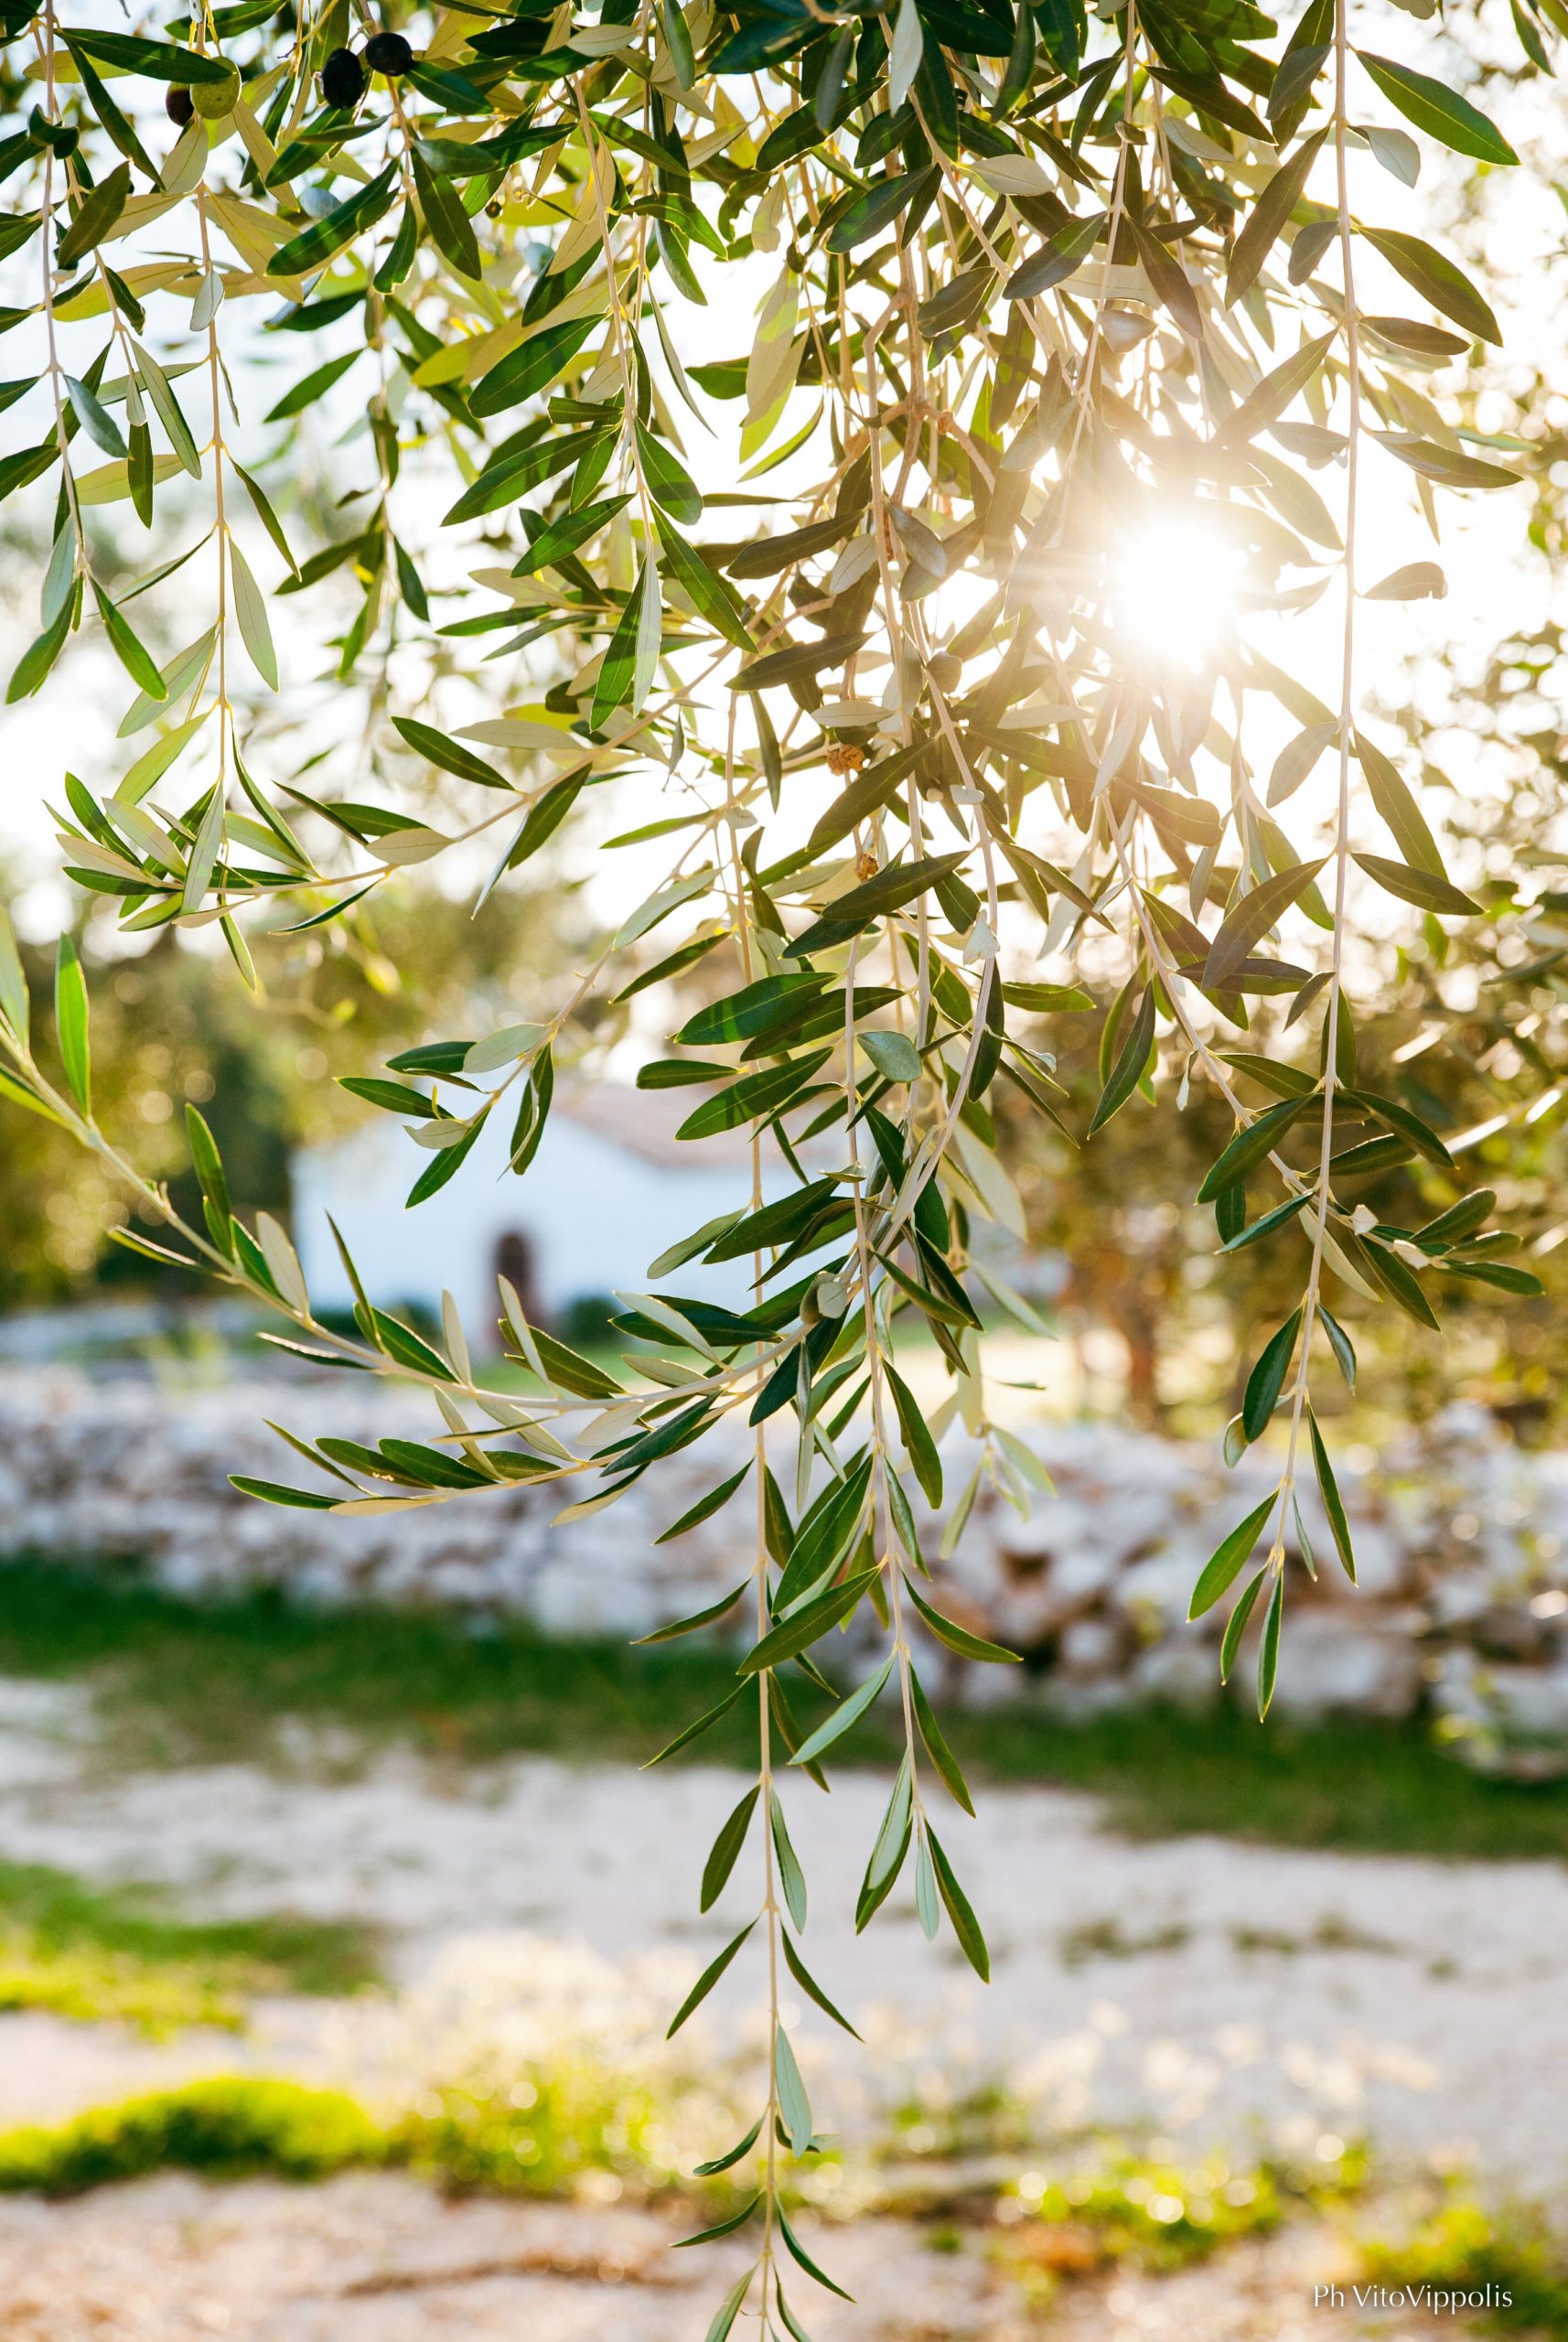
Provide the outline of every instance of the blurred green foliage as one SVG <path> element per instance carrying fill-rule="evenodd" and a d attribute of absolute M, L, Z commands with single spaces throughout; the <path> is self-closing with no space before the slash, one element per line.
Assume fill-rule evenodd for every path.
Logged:
<path fill-rule="evenodd" d="M 1447 2182 L 1437 2204 L 1425 2206 L 1413 2218 L 1392 2213 L 1380 2230 L 1363 2232 L 1357 2240 L 1364 2283 L 1408 2290 L 1425 2285 L 1436 2293 L 1491 2294 L 1491 2307 L 1475 2314 L 1481 2332 L 1526 2333 L 1542 2342 L 1563 2342 L 1568 2336 L 1568 2246 L 1560 2229 L 1536 2205 L 1483 2204 L 1457 2180 Z"/>
<path fill-rule="evenodd" d="M 381 2163 L 389 2152 L 386 2133 L 348 2096 L 285 2080 L 241 2077 L 217 2077 L 88 2111 L 60 2126 L 29 2126 L 0 2133 L 0 2190 L 64 2195 L 168 2168 L 194 2170 L 212 2178 L 234 2178 L 263 2172 L 296 2180 L 318 2179 L 347 2165 Z"/>
<path fill-rule="evenodd" d="M 411 882 L 324 930 L 257 941 L 264 1014 L 225 954 L 181 942 L 172 929 L 93 971 L 94 1071 L 106 1122 L 147 1172 L 166 1179 L 180 1210 L 201 1215 L 184 1132 L 185 1102 L 199 1106 L 220 1147 L 237 1205 L 287 1213 L 291 1150 L 330 1138 L 365 1115 L 331 1078 L 424 1037 L 432 1018 L 459 1026 L 467 1018 L 513 1015 L 542 969 L 555 966 L 586 930 L 570 887 L 542 889 L 523 908 L 493 900 L 474 916 L 467 904 Z M 127 1193 L 64 1132 L 28 1113 L 0 1115 L 0 1191 L 6 1198 L 6 1242 L 0 1253 L 0 1308 L 61 1300 L 98 1286 L 171 1296 L 186 1281 L 114 1246 L 107 1232 L 126 1217 Z M 23 949 L 35 997 L 48 996 L 50 956 Z M 149 1209 L 138 1220 L 153 1233 L 159 1225 Z"/>
<path fill-rule="evenodd" d="M 113 2019 L 156 2036 L 193 2024 L 241 2026 L 248 1999 L 265 1993 L 340 1994 L 356 1992 L 377 1978 L 371 1932 L 360 1924 L 272 1915 L 228 1921 L 197 1920 L 182 1916 L 149 1888 L 94 1886 L 53 1867 L 0 1861 L 0 2010 L 43 2009 L 79 2022 Z"/>
<path fill-rule="evenodd" d="M 1402 1313 L 1373 1305 L 1331 1274 L 1328 1296 L 1367 1368 L 1362 1379 L 1391 1417 L 1420 1420 L 1459 1394 L 1483 1397 L 1524 1436 L 1540 1437 L 1559 1423 L 1568 1383 L 1568 1199 L 1563 1164 L 1563 1093 L 1568 1091 L 1568 947 L 1552 967 L 1531 972 L 1498 959 L 1497 931 L 1481 923 L 1459 944 L 1432 920 L 1402 949 L 1389 949 L 1361 978 L 1358 1047 L 1400 1101 L 1423 1117 L 1448 1144 L 1485 1130 L 1457 1153 L 1457 1177 L 1420 1158 L 1360 1178 L 1351 1198 L 1385 1223 L 1419 1226 L 1480 1185 L 1496 1189 L 1498 1216 L 1521 1241 L 1506 1257 L 1539 1275 L 1546 1291 L 1533 1300 L 1455 1278 L 1444 1281 L 1444 1341 L 1434 1343 Z M 1221 1256 L 1213 1211 L 1192 1200 L 1231 1125 L 1228 1108 L 1208 1082 L 1195 1079 L 1180 1112 L 1158 1112 L 1139 1096 L 1090 1140 L 1076 1144 L 1014 1092 L 999 1091 L 1004 1152 L 1024 1195 L 1032 1244 L 1063 1262 L 1058 1316 L 1069 1333 L 1109 1327 L 1125 1344 L 1128 1407 L 1143 1425 L 1185 1427 L 1234 1412 L 1260 1343 L 1294 1305 L 1311 1230 Z M 1053 1019 L 1063 1121 L 1076 1136 L 1085 1131 L 1101 1087 L 1101 1019 L 1086 1016 Z M 1262 1003 L 1226 1044 L 1231 1053 L 1291 1058 L 1296 1035 L 1282 1030 L 1284 1004 Z M 1503 808 L 1466 808 L 1471 824 L 1518 840 L 1520 822 L 1547 816 L 1544 798 L 1530 794 L 1517 820 Z M 1316 1402 L 1326 1417 L 1349 1397 L 1326 1376 Z M 1507 699 L 1507 669 L 1499 665 L 1481 704 L 1497 708 Z M 1242 1074 L 1237 1087 L 1252 1109 L 1268 1104 L 1269 1094 Z M 1263 1173 L 1255 1176 L 1254 1216 L 1270 1201 Z"/>

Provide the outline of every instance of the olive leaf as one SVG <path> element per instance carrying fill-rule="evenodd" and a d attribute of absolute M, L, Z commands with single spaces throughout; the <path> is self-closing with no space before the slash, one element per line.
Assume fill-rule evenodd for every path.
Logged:
<path fill-rule="evenodd" d="M 1515 165 L 1520 158 L 1487 117 L 1463 96 L 1432 77 L 1358 47 L 1356 56 L 1377 87 L 1412 124 L 1455 152 L 1495 165 Z"/>

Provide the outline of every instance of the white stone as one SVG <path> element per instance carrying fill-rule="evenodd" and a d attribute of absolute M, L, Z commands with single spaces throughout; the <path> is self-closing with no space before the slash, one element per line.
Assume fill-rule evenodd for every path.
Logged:
<path fill-rule="evenodd" d="M 1209 1544 L 1186 1541 L 1161 1552 L 1133 1563 L 1120 1574 L 1112 1594 L 1116 1605 L 1133 1618 L 1145 1640 L 1172 1624 L 1185 1621 L 1194 1587 L 1212 1549 Z"/>
<path fill-rule="evenodd" d="M 1412 1566 L 1411 1554 L 1385 1522 L 1350 1515 L 1349 1525 L 1357 1574 L 1354 1585 L 1345 1573 L 1324 1511 L 1314 1492 L 1310 1503 L 1304 1499 L 1303 1510 L 1320 1582 L 1326 1595 L 1348 1600 L 1385 1601 L 1396 1599 L 1409 1589 Z"/>
<path fill-rule="evenodd" d="M 1074 1619 L 1063 1630 L 1058 1646 L 1058 1667 L 1064 1675 L 1076 1681 L 1104 1678 L 1119 1668 L 1125 1651 L 1125 1638 L 1112 1619 L 1101 1617 Z"/>
<path fill-rule="evenodd" d="M 1303 1610 L 1293 1616 L 1287 1602 L 1274 1701 L 1278 1712 L 1305 1719 L 1345 1714 L 1401 1721 L 1413 1713 L 1421 1697 L 1422 1671 L 1419 1649 L 1407 1632 L 1361 1623 L 1337 1611 Z M 1241 1668 L 1232 1682 L 1243 1703 L 1253 1696 L 1250 1669 Z"/>
<path fill-rule="evenodd" d="M 1455 1721 L 1487 1727 L 1510 1736 L 1568 1740 L 1568 1661 L 1561 1658 L 1547 1666 L 1532 1667 L 1490 1662 L 1467 1650 L 1454 1650 L 1444 1654 L 1434 1697 L 1440 1713 Z"/>
<path fill-rule="evenodd" d="M 1138 1702 L 1172 1706 L 1192 1713 L 1213 1707 L 1221 1694 L 1217 1654 L 1211 1639 L 1193 1631 L 1178 1632 L 1134 1655 L 1126 1680 Z"/>
<path fill-rule="evenodd" d="M 307 1472 L 264 1427 L 264 1416 L 371 1443 L 392 1432 L 429 1438 L 438 1428 L 420 1394 L 342 1380 L 166 1389 L 134 1380 L 98 1384 L 45 1370 L 0 1374 L 0 1490 L 11 1551 L 143 1558 L 153 1581 L 184 1595 L 229 1597 L 264 1585 L 320 1606 L 368 1601 L 528 1617 L 547 1632 L 632 1637 L 706 1606 L 746 1571 L 749 1521 L 740 1505 L 665 1548 L 658 1534 L 746 1451 L 725 1430 L 707 1454 L 673 1458 L 608 1512 L 563 1530 L 551 1526 L 559 1496 L 524 1487 L 368 1519 L 274 1509 L 240 1496 L 228 1481 L 233 1470 L 298 1482 Z M 1391 1445 L 1374 1473 L 1339 1475 L 1358 1550 L 1359 1589 L 1339 1572 L 1315 1488 L 1301 1499 L 1321 1578 L 1309 1589 L 1293 1561 L 1279 1702 L 1289 1713 L 1409 1714 L 1431 1672 L 1433 1705 L 1477 1735 L 1568 1735 L 1560 1632 L 1541 1629 L 1542 1662 L 1528 1664 L 1522 1618 L 1568 1545 L 1568 1457 L 1524 1456 L 1474 1410 L 1450 1414 L 1435 1436 L 1410 1434 Z M 968 1700 L 1089 1695 L 1199 1702 L 1213 1697 L 1215 1650 L 1229 1605 L 1187 1626 L 1190 1592 L 1215 1545 L 1272 1485 L 1271 1461 L 1251 1453 L 1229 1473 L 1211 1446 L 1173 1443 L 1090 1421 L 1030 1426 L 1028 1435 L 1059 1491 L 1036 1500 L 1026 1519 L 983 1486 L 952 1561 L 937 1566 L 937 1600 L 974 1631 L 1056 1661 L 1048 1680 L 966 1665 L 931 1645 L 924 1663 Z M 867 1610 L 842 1642 L 848 1666 L 881 1658 L 885 1638 Z M 961 1489 L 980 1451 L 961 1435 L 948 1458 L 948 1488 Z M 941 1533 L 920 1509 L 923 1544 L 934 1555 Z"/>

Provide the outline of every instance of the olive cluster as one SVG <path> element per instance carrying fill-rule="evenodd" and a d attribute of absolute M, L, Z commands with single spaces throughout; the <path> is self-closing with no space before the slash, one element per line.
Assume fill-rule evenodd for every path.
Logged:
<path fill-rule="evenodd" d="M 329 54 L 321 70 L 320 84 L 323 99 L 328 105 L 352 109 L 364 95 L 371 71 L 392 78 L 407 73 L 414 63 L 414 54 L 406 38 L 396 32 L 381 32 L 369 38 L 360 53 L 343 46 Z"/>
<path fill-rule="evenodd" d="M 351 111 L 363 98 L 372 71 L 392 79 L 408 73 L 416 60 L 408 40 L 399 32 L 381 32 L 371 37 L 360 53 L 342 46 L 326 58 L 319 78 L 322 99 L 328 105 Z M 172 122 L 183 127 L 196 113 L 208 120 L 221 120 L 231 113 L 242 88 L 238 68 L 230 67 L 223 81 L 170 86 L 166 97 L 166 111 Z"/>
<path fill-rule="evenodd" d="M 191 87 L 174 85 L 167 90 L 165 102 L 166 114 L 177 124 L 183 126 L 197 113 L 208 121 L 220 121 L 231 113 L 242 90 L 239 69 L 229 64 L 221 80 L 204 81 Z"/>

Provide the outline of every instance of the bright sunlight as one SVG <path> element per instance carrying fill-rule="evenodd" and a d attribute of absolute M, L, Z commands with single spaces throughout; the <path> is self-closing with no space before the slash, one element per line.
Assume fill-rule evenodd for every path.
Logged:
<path fill-rule="evenodd" d="M 1163 513 L 1139 529 L 1112 564 L 1110 580 L 1111 614 L 1117 631 L 1130 636 L 1141 652 L 1172 667 L 1195 668 L 1204 665 L 1219 647 L 1233 625 L 1244 563 L 1244 554 L 1194 507 Z"/>

